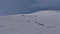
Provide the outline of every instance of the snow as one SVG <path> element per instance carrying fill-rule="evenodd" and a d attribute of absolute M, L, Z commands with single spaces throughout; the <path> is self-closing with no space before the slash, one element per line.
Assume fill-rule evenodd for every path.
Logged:
<path fill-rule="evenodd" d="M 60 32 L 60 12 L 56 12 L 55 10 L 42 10 L 44 11 L 40 11 L 30 14 L 20 14 L 12 15 L 0 16 L 0 34 L 59 34 Z M 57 11 L 58 11 L 58 10 L 57 9 Z"/>

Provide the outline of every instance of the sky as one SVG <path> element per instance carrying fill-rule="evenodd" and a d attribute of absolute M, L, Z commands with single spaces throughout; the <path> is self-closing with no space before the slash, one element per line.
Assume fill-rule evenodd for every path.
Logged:
<path fill-rule="evenodd" d="M 31 13 L 42 10 L 60 10 L 60 0 L 0 0 L 0 15 L 11 14 L 18 14 Z"/>

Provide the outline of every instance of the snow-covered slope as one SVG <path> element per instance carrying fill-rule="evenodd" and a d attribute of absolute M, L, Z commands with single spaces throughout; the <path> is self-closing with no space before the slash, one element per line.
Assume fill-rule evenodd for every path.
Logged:
<path fill-rule="evenodd" d="M 20 14 L 12 15 L 0 16 L 0 34 L 60 34 L 60 12 L 57 12 L 53 10 L 46 10 L 44 11 L 40 11 L 30 14 Z"/>

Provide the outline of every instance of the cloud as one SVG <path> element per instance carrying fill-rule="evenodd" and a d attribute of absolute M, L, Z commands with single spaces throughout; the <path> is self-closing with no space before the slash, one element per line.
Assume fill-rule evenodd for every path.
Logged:
<path fill-rule="evenodd" d="M 48 7 L 53 6 L 57 6 L 60 4 L 60 0 L 37 0 L 30 6 L 34 8 L 35 7 L 43 7 L 50 6 Z M 59 7 L 60 7 L 60 6 L 59 6 Z"/>

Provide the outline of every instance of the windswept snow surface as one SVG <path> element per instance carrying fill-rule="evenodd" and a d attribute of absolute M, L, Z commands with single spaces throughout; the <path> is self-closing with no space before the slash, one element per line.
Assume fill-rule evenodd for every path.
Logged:
<path fill-rule="evenodd" d="M 55 10 L 57 11 L 53 10 L 43 10 L 45 11 L 40 11 L 30 14 L 20 14 L 12 15 L 0 16 L 0 34 L 60 34 L 60 11 L 59 13 L 60 10 Z"/>

